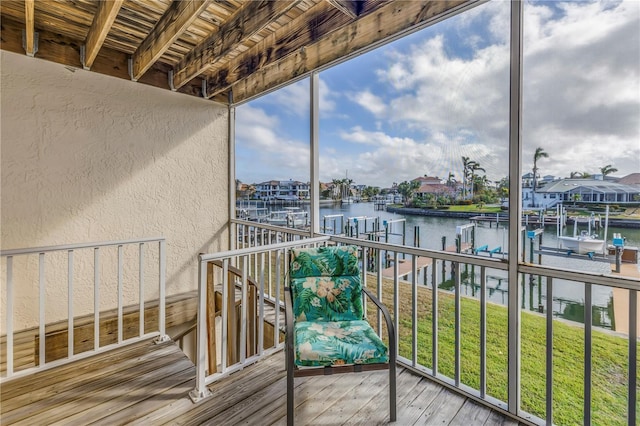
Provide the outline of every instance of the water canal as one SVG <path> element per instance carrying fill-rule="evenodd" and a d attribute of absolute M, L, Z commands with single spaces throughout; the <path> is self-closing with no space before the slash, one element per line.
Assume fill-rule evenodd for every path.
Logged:
<path fill-rule="evenodd" d="M 320 218 L 333 215 L 344 215 L 345 219 L 352 217 L 368 217 L 390 222 L 400 219 L 406 219 L 404 240 L 407 245 L 414 246 L 415 227 L 419 227 L 419 247 L 438 250 L 442 248 L 442 237 L 446 237 L 447 245 L 454 245 L 457 226 L 469 223 L 468 219 L 447 218 L 396 214 L 385 211 L 375 211 L 373 203 L 355 203 L 342 205 L 320 206 Z M 584 316 L 584 284 L 556 279 L 554 285 L 553 306 L 554 316 L 582 323 Z M 615 328 L 613 318 L 613 291 L 608 287 L 594 286 L 592 295 L 594 304 L 593 313 L 594 325 L 610 329 Z M 569 256 L 542 256 L 541 263 L 545 265 L 595 273 L 610 274 L 610 264 L 592 260 L 584 260 Z M 506 223 L 493 224 L 490 228 L 488 224 L 475 227 L 475 247 L 486 245 L 491 249 L 501 247 L 507 252 L 509 230 Z M 530 282 L 529 277 L 524 277 L 520 283 L 522 292 L 521 307 L 533 311 L 539 311 L 546 303 L 546 285 L 545 280 Z M 508 298 L 508 287 L 505 271 L 492 270 L 487 272 L 488 299 L 496 303 L 506 305 Z M 471 297 L 478 297 L 480 279 L 479 268 L 468 267 L 462 270 L 463 282 L 462 293 Z M 614 233 L 619 233 L 625 237 L 627 246 L 640 246 L 640 230 L 608 227 L 608 243 Z M 542 236 L 542 245 L 550 247 L 558 247 L 556 226 L 547 226 Z M 393 223 L 388 242 L 402 244 L 402 222 Z M 565 234 L 573 233 L 573 227 L 565 228 Z M 438 283 L 446 282 L 438 271 Z M 442 289 L 453 290 L 448 285 L 439 284 Z M 599 229 L 599 236 L 604 238 L 604 229 Z M 422 283 L 423 279 L 420 275 L 417 282 Z M 529 240 L 527 240 L 526 250 L 529 250 Z M 539 256 L 535 255 L 533 259 L 537 262 Z M 535 239 L 536 249 L 539 241 Z"/>
<path fill-rule="evenodd" d="M 392 222 L 388 238 L 390 243 L 414 246 L 415 229 L 419 228 L 419 247 L 437 250 L 442 250 L 442 239 L 446 237 L 446 246 L 454 245 L 456 235 L 456 227 L 470 223 L 468 219 L 395 214 L 382 210 L 376 210 L 372 203 L 355 203 L 342 205 L 338 204 L 320 206 L 320 225 L 322 230 L 323 222 L 329 228 L 341 228 L 340 219 L 331 216 L 343 215 L 345 220 L 358 216 L 362 222 L 366 216 L 369 230 L 373 229 L 371 223 L 377 219 L 381 224 L 385 221 Z M 573 321 L 582 322 L 584 317 L 584 283 L 561 280 L 554 280 L 553 305 L 554 316 Z M 593 325 L 615 330 L 615 322 L 613 312 L 613 291 L 609 287 L 594 286 L 592 291 L 593 307 Z M 611 274 L 611 264 L 602 261 L 578 259 L 574 256 L 563 255 L 559 256 L 543 255 L 540 260 L 545 265 L 567 269 L 605 274 Z M 508 251 L 508 227 L 506 221 L 499 224 L 493 223 L 491 227 L 487 224 L 477 226 L 475 230 L 475 247 L 486 245 L 491 249 L 501 247 L 504 252 Z M 546 284 L 544 279 L 523 277 L 520 283 L 522 298 L 521 308 L 539 312 L 546 303 Z M 508 285 L 505 271 L 489 270 L 487 274 L 488 300 L 506 306 L 508 298 Z M 462 269 L 462 295 L 479 298 L 480 273 L 479 269 L 468 266 Z M 608 227 L 607 243 L 610 243 L 613 233 L 619 233 L 626 238 L 626 246 L 640 247 L 640 229 L 627 229 Z M 547 226 L 542 236 L 542 246 L 558 247 L 556 226 Z M 441 289 L 453 291 L 449 267 L 443 280 L 441 271 L 437 271 L 436 281 Z M 427 279 L 420 272 L 417 281 L 431 286 L 431 272 L 429 267 Z M 527 239 L 525 256 L 529 259 L 529 240 Z M 574 231 L 570 226 L 563 234 L 568 235 Z M 600 238 L 604 238 L 604 229 L 600 229 L 598 233 Z M 533 260 L 538 263 L 537 253 Z M 537 237 L 534 248 L 538 247 Z M 502 257 L 498 254 L 493 256 Z"/>

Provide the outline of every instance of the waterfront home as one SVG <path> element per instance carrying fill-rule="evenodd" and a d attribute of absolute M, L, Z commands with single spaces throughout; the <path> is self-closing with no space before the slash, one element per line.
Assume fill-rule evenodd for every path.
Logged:
<path fill-rule="evenodd" d="M 592 358 L 592 340 L 602 337 L 589 326 L 576 330 L 579 354 L 579 402 L 560 400 L 554 392 L 565 383 L 555 363 L 554 336 L 566 329 L 553 320 L 550 296 L 543 315 L 542 364 L 526 355 L 533 342 L 521 340 L 532 317 L 521 312 L 520 276 L 537 277 L 545 282 L 549 297 L 558 278 L 585 284 L 585 322 L 591 325 L 590 292 L 593 285 L 609 286 L 629 294 L 626 369 L 615 371 L 616 384 L 605 380 L 605 392 L 621 396 L 626 403 L 613 411 L 631 425 L 637 420 L 637 279 L 525 264 L 517 253 L 524 237 L 516 232 L 509 233 L 509 253 L 505 260 L 319 234 L 318 170 L 319 70 L 408 33 L 483 6 L 483 1 L 361 1 L 339 0 L 263 1 L 41 1 L 1 1 L 1 205 L 1 424 L 92 424 L 271 424 L 285 421 L 286 406 L 281 303 L 289 250 L 300 245 L 356 244 L 363 265 L 372 265 L 376 272 L 364 274 L 364 280 L 390 308 L 403 346 L 398 347 L 398 424 L 464 423 L 469 424 L 559 423 L 571 411 L 587 424 L 610 419 L 611 400 L 602 396 L 602 381 L 592 383 L 592 373 L 602 365 Z M 310 79 L 310 153 L 309 164 L 310 230 L 292 230 L 235 219 L 235 106 L 303 77 Z M 369 373 L 351 376 L 330 375 L 295 382 L 295 413 L 297 423 L 380 424 L 388 421 L 386 374 Z M 510 205 L 520 206 L 521 147 L 523 2 L 514 1 L 508 30 L 512 48 L 507 86 L 511 87 L 510 118 Z M 508 310 L 496 311 L 484 298 L 472 305 L 459 293 L 462 264 L 475 268 L 482 274 L 481 292 L 486 295 L 486 277 L 498 270 L 509 277 Z M 446 263 L 456 294 L 444 294 L 400 277 L 401 258 L 405 265 L 438 268 Z M 510 229 L 520 228 L 521 208 L 509 210 Z M 530 372 L 546 381 L 533 389 L 520 373 Z M 382 279 L 382 258 L 395 263 Z M 370 314 L 369 320 L 382 332 L 381 320 Z M 418 322 L 429 314 L 429 326 L 418 329 Z M 470 357 L 477 367 L 472 375 L 467 369 Z"/>
<path fill-rule="evenodd" d="M 296 201 L 309 198 L 309 185 L 303 182 L 290 180 L 286 181 L 281 181 L 273 180 L 256 184 L 255 198 L 265 201 Z"/>
<path fill-rule="evenodd" d="M 612 204 L 621 205 L 637 203 L 640 198 L 640 188 L 613 181 L 598 179 L 586 179 L 563 179 L 548 183 L 540 188 L 536 192 L 536 203 L 541 207 L 552 207 L 559 203 L 567 204 L 577 202 L 597 205 Z"/>
<path fill-rule="evenodd" d="M 459 192 L 455 186 L 450 186 L 443 182 L 443 180 L 437 177 L 431 177 L 425 176 L 423 177 L 419 177 L 413 180 L 420 182 L 420 187 L 415 191 L 415 195 L 420 198 L 424 198 L 428 194 L 435 196 L 445 196 L 454 197 Z"/>

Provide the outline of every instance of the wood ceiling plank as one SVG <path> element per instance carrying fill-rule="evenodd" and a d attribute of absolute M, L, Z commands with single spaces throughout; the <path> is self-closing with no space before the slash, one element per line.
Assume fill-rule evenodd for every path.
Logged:
<path fill-rule="evenodd" d="M 282 59 L 318 39 L 318 37 L 326 31 L 332 31 L 347 25 L 351 19 L 328 3 L 323 1 L 317 4 L 298 17 L 265 38 L 244 53 L 229 61 L 226 65 L 219 68 L 207 81 L 207 96 L 211 96 L 229 89 L 232 85 L 258 71 Z"/>
<path fill-rule="evenodd" d="M 211 0 L 185 0 L 181 1 L 174 1 L 133 54 L 133 66 L 132 77 L 135 81 L 142 76 L 166 51 L 208 6 Z"/>
<path fill-rule="evenodd" d="M 325 0 L 330 4 L 337 9 L 341 11 L 352 19 L 356 19 L 358 15 L 358 9 L 359 5 L 355 1 L 347 0 Z"/>
<path fill-rule="evenodd" d="M 35 37 L 34 16 L 35 4 L 34 0 L 25 0 L 25 50 L 27 55 L 33 57 L 35 53 Z"/>
<path fill-rule="evenodd" d="M 38 58 L 70 67 L 70 72 L 75 68 L 81 68 L 79 51 L 83 41 L 73 39 L 60 34 L 47 31 L 39 30 L 39 41 Z M 130 80 L 128 72 L 128 54 L 104 47 L 100 51 L 94 62 L 91 72 L 95 72 L 105 75 Z M 0 23 L 1 28 L 0 35 L 0 42 L 3 50 L 16 53 L 23 54 L 22 41 L 22 31 L 25 24 L 4 17 Z M 157 62 L 139 81 L 139 83 L 169 90 L 167 74 L 171 66 Z M 195 80 L 182 87 L 178 92 L 198 97 L 202 97 L 202 84 L 200 80 Z M 219 97 L 213 100 L 219 101 Z"/>
<path fill-rule="evenodd" d="M 177 89 L 203 72 L 245 41 L 295 6 L 301 0 L 283 1 L 261 0 L 253 0 L 248 2 L 240 9 L 213 34 L 202 42 L 175 67 L 173 84 Z"/>
<path fill-rule="evenodd" d="M 103 1 L 99 2 L 98 8 L 86 38 L 85 43 L 85 54 L 83 66 L 86 69 L 90 69 L 94 62 L 116 18 L 124 0 L 113 0 L 111 1 Z"/>
<path fill-rule="evenodd" d="M 372 4 L 368 6 L 373 10 L 365 11 L 357 21 L 345 24 L 346 16 L 335 10 L 334 14 L 322 10 L 326 2 L 319 3 L 315 8 L 263 40 L 245 53 L 231 60 L 207 80 L 207 98 L 223 92 L 233 86 L 234 100 L 239 102 L 286 83 L 321 67 L 368 48 L 372 45 L 411 30 L 423 27 L 454 9 L 475 5 L 482 2 L 466 0 L 424 1 L 407 0 Z M 341 17 L 336 17 L 335 13 L 339 13 Z"/>

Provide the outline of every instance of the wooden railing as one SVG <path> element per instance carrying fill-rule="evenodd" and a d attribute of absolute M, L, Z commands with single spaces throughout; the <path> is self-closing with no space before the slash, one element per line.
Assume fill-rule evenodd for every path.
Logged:
<path fill-rule="evenodd" d="M 0 350 L 3 356 L 2 381 L 66 363 L 108 350 L 117 345 L 127 344 L 153 337 L 163 341 L 169 339 L 166 334 L 165 275 L 165 238 L 146 238 L 136 240 L 90 243 L 6 250 L 0 252 L 3 268 L 6 272 L 5 283 L 6 295 L 4 299 L 5 329 L 0 342 Z M 16 300 L 25 289 L 33 288 L 33 294 L 25 295 L 31 300 L 37 300 L 37 308 L 30 319 L 36 327 L 14 326 L 16 314 Z M 124 294 L 124 277 L 125 247 L 129 247 L 136 251 L 136 271 L 129 274 L 136 287 L 138 304 L 134 306 L 128 305 Z M 150 293 L 145 282 L 145 272 L 151 264 L 155 264 L 154 285 L 158 295 L 153 309 L 152 299 L 144 295 Z M 74 309 L 76 305 L 75 301 L 88 293 L 94 303 L 84 304 L 84 310 L 90 310 L 91 314 L 77 315 Z M 116 286 L 115 291 L 106 295 L 100 284 L 108 277 Z M 81 280 L 76 270 L 76 263 L 79 268 L 92 269 L 91 279 Z M 62 321 L 48 321 L 46 316 L 50 311 L 67 318 Z M 103 301 L 109 297 L 116 300 L 105 310 Z M 145 258 L 150 246 L 157 246 L 157 250 Z M 66 283 L 59 285 L 58 277 L 64 277 Z M 50 306 L 62 304 L 63 309 Z M 147 318 L 147 312 L 155 319 Z M 60 253 L 64 260 L 60 263 Z"/>

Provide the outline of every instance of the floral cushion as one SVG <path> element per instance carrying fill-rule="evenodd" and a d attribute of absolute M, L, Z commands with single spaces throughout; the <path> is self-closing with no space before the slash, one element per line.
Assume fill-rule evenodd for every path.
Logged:
<path fill-rule="evenodd" d="M 334 366 L 351 364 L 388 363 L 388 352 L 387 348 L 366 320 L 358 320 L 358 321 L 312 322 L 303 321 L 295 323 L 294 333 L 295 339 L 295 363 L 299 366 Z"/>
<path fill-rule="evenodd" d="M 296 278 L 291 279 L 291 287 L 293 303 L 293 313 L 296 321 L 340 321 L 359 320 L 363 319 L 361 276 L 318 277 Z"/>
<path fill-rule="evenodd" d="M 313 276 L 355 276 L 359 274 L 359 270 L 357 252 L 357 246 L 326 246 L 328 247 L 306 248 L 292 249 L 292 260 L 289 272 L 291 278 L 303 278 Z"/>

